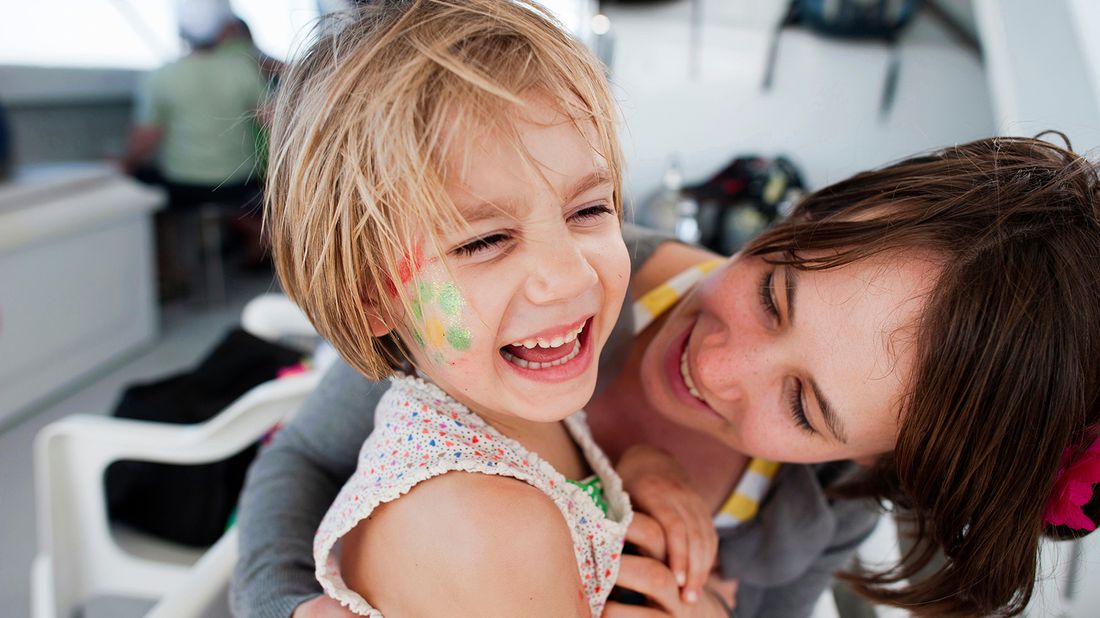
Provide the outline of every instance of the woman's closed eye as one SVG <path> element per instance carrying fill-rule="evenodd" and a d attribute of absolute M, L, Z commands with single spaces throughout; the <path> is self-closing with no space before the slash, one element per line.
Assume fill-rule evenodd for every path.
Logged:
<path fill-rule="evenodd" d="M 787 395 L 789 410 L 792 418 L 797 426 L 808 433 L 815 434 L 816 432 L 810 423 L 806 414 L 803 402 L 803 389 L 801 380 L 795 379 L 791 379 L 792 384 L 788 387 L 788 395 Z"/>
<path fill-rule="evenodd" d="M 770 268 L 763 273 L 758 286 L 760 301 L 767 315 L 774 321 L 778 321 L 779 315 L 777 306 L 774 297 L 774 268 Z"/>
<path fill-rule="evenodd" d="M 791 417 L 797 426 L 801 429 L 812 434 L 816 432 L 807 417 L 803 400 L 803 390 L 802 381 L 796 378 L 790 378 L 784 385 L 787 403 Z M 780 317 L 777 303 L 774 294 L 774 281 L 775 267 L 766 270 L 761 279 L 759 287 L 760 301 L 769 317 L 778 322 Z"/>

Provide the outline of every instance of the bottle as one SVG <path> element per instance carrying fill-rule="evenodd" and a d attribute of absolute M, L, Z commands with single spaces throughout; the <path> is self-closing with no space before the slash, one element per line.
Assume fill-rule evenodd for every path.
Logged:
<path fill-rule="evenodd" d="M 648 228 L 675 235 L 679 240 L 681 233 L 698 241 L 698 224 L 697 220 L 698 206 L 694 199 L 683 194 L 683 174 L 680 168 L 680 159 L 672 155 L 661 179 L 661 187 L 654 196 L 647 201 L 638 218 L 640 223 Z"/>

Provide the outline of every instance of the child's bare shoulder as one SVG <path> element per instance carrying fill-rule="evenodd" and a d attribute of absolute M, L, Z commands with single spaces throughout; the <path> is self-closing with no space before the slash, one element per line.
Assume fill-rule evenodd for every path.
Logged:
<path fill-rule="evenodd" d="M 532 591 L 541 597 L 554 593 L 548 602 L 561 611 L 561 604 L 573 605 L 580 582 L 571 536 L 565 520 L 548 495 L 514 478 L 475 473 L 451 472 L 420 483 L 402 498 L 382 506 L 345 537 L 340 569 L 346 582 L 382 610 L 400 604 L 401 609 L 413 613 L 446 606 L 453 611 L 456 605 L 482 611 L 490 604 L 500 609 L 535 611 L 529 604 Z"/>

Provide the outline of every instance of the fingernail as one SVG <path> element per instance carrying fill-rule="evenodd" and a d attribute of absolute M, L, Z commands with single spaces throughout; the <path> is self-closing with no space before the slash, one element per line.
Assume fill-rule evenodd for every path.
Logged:
<path fill-rule="evenodd" d="M 684 596 L 685 600 L 689 604 L 695 604 L 698 599 L 698 594 L 694 590 L 690 590 L 685 592 Z"/>
<path fill-rule="evenodd" d="M 683 571 L 678 571 L 675 575 L 676 582 L 679 587 L 683 587 L 686 582 L 686 575 Z"/>

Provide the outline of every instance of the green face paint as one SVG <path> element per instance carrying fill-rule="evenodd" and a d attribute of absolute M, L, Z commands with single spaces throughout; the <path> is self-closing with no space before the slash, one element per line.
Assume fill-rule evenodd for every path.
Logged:
<path fill-rule="evenodd" d="M 447 331 L 446 338 L 451 347 L 458 351 L 464 351 L 469 348 L 472 340 L 472 335 L 468 329 L 463 326 L 452 326 Z"/>
<path fill-rule="evenodd" d="M 447 282 L 440 288 L 438 303 L 440 308 L 444 314 L 452 316 L 457 315 L 464 303 L 462 296 L 457 287 L 453 282 Z"/>
<path fill-rule="evenodd" d="M 431 303 L 435 295 L 432 285 L 428 282 L 423 281 L 418 283 L 417 288 L 417 299 L 419 303 L 424 304 Z"/>
<path fill-rule="evenodd" d="M 410 284 L 410 310 L 416 324 L 412 329 L 412 337 L 418 346 L 428 351 L 431 358 L 438 361 L 442 359 L 440 352 L 448 347 L 458 352 L 466 352 L 472 346 L 472 333 L 465 322 L 463 309 L 467 304 L 458 286 L 452 281 L 435 279 L 433 275 L 441 274 L 430 269 L 420 274 L 427 277 Z"/>

